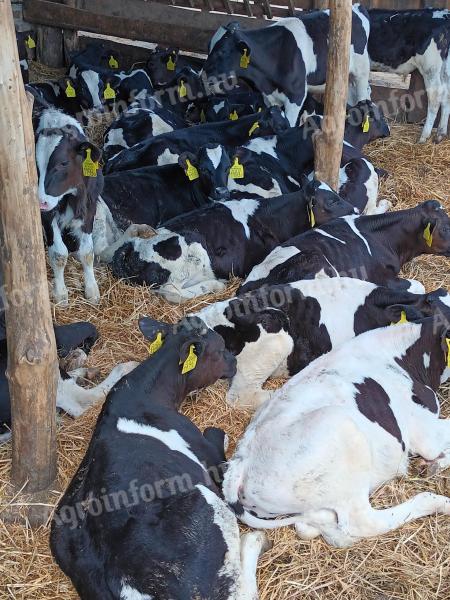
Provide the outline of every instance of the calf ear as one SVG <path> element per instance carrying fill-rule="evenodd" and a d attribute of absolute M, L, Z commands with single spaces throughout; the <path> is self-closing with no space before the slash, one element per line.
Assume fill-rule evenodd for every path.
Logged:
<path fill-rule="evenodd" d="M 393 325 L 402 323 L 406 322 L 410 322 L 414 323 L 422 320 L 425 316 L 422 312 L 413 306 L 407 305 L 397 304 L 389 306 L 385 309 L 389 319 Z"/>
<path fill-rule="evenodd" d="M 79 144 L 77 148 L 77 152 L 80 156 L 84 157 L 87 149 L 91 149 L 91 157 L 94 162 L 98 162 L 102 159 L 103 153 L 101 149 L 92 143 L 87 141 L 84 141 Z"/>
<path fill-rule="evenodd" d="M 188 161 L 193 165 L 197 165 L 197 158 L 195 154 L 188 152 L 184 152 L 179 155 L 178 162 L 179 166 L 185 171 L 188 167 L 187 161 Z"/>
<path fill-rule="evenodd" d="M 192 364 L 196 363 L 196 359 L 201 357 L 205 349 L 205 343 L 197 338 L 195 340 L 187 341 L 182 344 L 179 351 L 179 365 L 184 364 L 188 360 L 192 360 Z"/>
<path fill-rule="evenodd" d="M 149 317 L 141 316 L 138 323 L 140 331 L 146 339 L 153 341 L 156 339 L 158 334 L 162 334 L 162 338 L 165 338 L 168 334 L 172 332 L 173 326 L 167 323 L 165 323 Z"/>

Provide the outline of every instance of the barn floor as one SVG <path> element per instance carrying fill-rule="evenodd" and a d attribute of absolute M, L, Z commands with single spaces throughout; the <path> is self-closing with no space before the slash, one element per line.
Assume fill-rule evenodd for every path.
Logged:
<path fill-rule="evenodd" d="M 334 600 L 427 600 L 450 599 L 450 519 L 441 516 L 422 519 L 388 535 L 360 543 L 349 550 L 332 549 L 320 539 L 309 542 L 299 541 L 289 527 L 270 533 L 274 547 L 262 557 L 258 571 L 261 600 L 307 599 Z M 66 309 L 53 308 L 57 324 L 87 319 L 99 328 L 100 338 L 89 356 L 89 365 L 100 367 L 104 376 L 118 362 L 146 358 L 146 346 L 137 326 L 138 315 L 145 314 L 173 322 L 184 314 L 215 300 L 230 297 L 238 282 L 232 282 L 225 293 L 194 301 L 182 306 L 170 305 L 142 287 L 131 287 L 112 278 L 107 268 L 96 269 L 102 295 L 101 305 L 94 307 L 83 300 L 81 268 L 72 259 L 67 269 L 70 288 L 70 306 Z M 78 597 L 71 585 L 52 560 L 48 546 L 48 527 L 37 529 L 6 524 L 1 519 L 8 487 L 11 452 L 10 443 L 0 447 L 0 599 L 70 600 Z M 428 198 L 438 198 L 450 210 L 448 183 L 450 171 L 450 140 L 438 145 L 415 145 L 420 129 L 415 126 L 393 125 L 391 138 L 373 143 L 367 151 L 374 163 L 390 172 L 390 178 L 382 184 L 381 196 L 391 200 L 397 209 L 408 207 Z M 219 383 L 185 401 L 183 410 L 201 428 L 212 425 L 224 428 L 231 438 L 231 452 L 248 422 L 250 415 L 229 408 L 225 402 L 225 384 Z M 77 421 L 62 416 L 58 431 L 59 490 L 65 489 L 86 450 L 99 410 L 97 406 Z M 430 491 L 450 495 L 450 472 L 427 479 L 415 463 L 409 477 L 385 486 L 374 494 L 373 504 L 384 507 L 401 502 L 421 491 Z M 408 266 L 406 276 L 420 279 L 428 290 L 441 286 L 450 287 L 449 261 L 443 258 L 427 257 L 418 259 Z M 444 416 L 450 417 L 449 384 L 440 389 Z M 56 503 L 61 492 L 55 490 L 51 502 Z"/>

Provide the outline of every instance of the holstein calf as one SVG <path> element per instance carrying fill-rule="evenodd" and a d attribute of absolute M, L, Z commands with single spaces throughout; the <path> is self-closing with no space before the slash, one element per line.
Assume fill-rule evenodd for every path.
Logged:
<path fill-rule="evenodd" d="M 241 294 L 260 287 L 265 284 L 277 284 L 321 277 L 347 276 L 365 280 L 397 289 L 405 289 L 409 283 L 398 278 L 401 267 L 407 262 L 422 254 L 430 254 L 450 256 L 450 220 L 438 201 L 429 200 L 413 208 L 380 215 L 366 216 L 345 216 L 287 241 L 273 250 L 259 265 L 255 266 L 240 289 Z"/>
<path fill-rule="evenodd" d="M 240 540 L 236 517 L 220 497 L 221 465 L 225 460 L 223 431 L 211 428 L 202 433 L 189 419 L 179 413 L 179 408 L 188 393 L 235 373 L 235 359 L 225 348 L 222 338 L 195 319 L 187 319 L 175 329 L 149 319 L 141 319 L 141 326 L 146 336 L 152 340 L 150 357 L 117 384 L 109 395 L 98 419 L 90 445 L 78 471 L 56 509 L 51 532 L 51 550 L 59 566 L 72 581 L 82 600 L 92 600 L 222 598 L 226 600 L 254 600 L 258 597 L 255 574 L 257 558 L 266 544 L 266 537 L 260 533 L 244 534 Z"/>
<path fill-rule="evenodd" d="M 166 86 L 173 80 L 174 76 L 180 73 L 184 68 L 188 67 L 199 73 L 205 60 L 196 57 L 179 54 L 179 50 L 175 48 L 165 48 L 157 47 L 150 52 L 150 57 L 147 61 L 146 68 L 155 87 L 162 88 Z"/>
<path fill-rule="evenodd" d="M 361 280 L 343 277 L 339 278 L 299 281 L 289 284 L 264 287 L 239 297 L 209 305 L 195 314 L 224 338 L 226 346 L 237 358 L 237 371 L 227 396 L 228 402 L 233 405 L 255 408 L 269 397 L 270 392 L 262 389 L 264 383 L 270 376 L 292 376 L 304 368 L 314 359 L 334 349 L 360 333 L 396 322 L 401 318 L 400 303 L 407 319 L 434 314 L 450 317 L 450 312 L 446 304 L 450 297 L 444 290 L 430 294 L 412 294 L 408 292 L 392 290 Z M 440 298 L 439 293 L 446 294 Z"/>
<path fill-rule="evenodd" d="M 402 11 L 370 10 L 371 31 L 369 41 L 369 51 L 372 69 L 407 74 L 417 69 L 424 79 L 428 102 L 427 118 L 419 141 L 423 143 L 430 137 L 435 120 L 440 108 L 441 114 L 436 140 L 439 142 L 447 135 L 450 107 L 450 11 L 437 9 L 423 9 Z M 412 100 L 416 102 L 423 102 L 422 98 Z"/>
<path fill-rule="evenodd" d="M 113 275 L 123 278 L 130 278 L 134 283 L 151 285 L 156 292 L 172 302 L 179 302 L 204 294 L 223 290 L 231 274 L 243 278 L 261 258 L 266 255 L 282 240 L 311 227 L 311 213 L 317 223 L 353 212 L 353 208 L 322 183 L 313 181 L 303 190 L 276 198 L 264 199 L 246 199 L 215 203 L 209 207 L 192 212 L 167 222 L 163 227 L 157 230 L 155 237 L 148 239 L 133 238 L 116 251 L 112 263 Z"/>
<path fill-rule="evenodd" d="M 304 16 L 281 19 L 270 26 L 259 29 L 241 30 L 238 23 L 231 23 L 227 26 L 219 28 L 212 38 L 209 47 L 209 54 L 203 70 L 208 77 L 219 76 L 225 73 L 237 75 L 238 81 L 243 81 L 262 93 L 267 106 L 277 104 L 282 106 L 291 126 L 297 125 L 300 113 L 307 94 L 307 88 L 316 91 L 322 91 L 325 83 L 328 46 L 329 11 L 312 11 Z M 369 97 L 369 76 L 370 66 L 367 48 L 370 26 L 367 11 L 358 4 L 353 6 L 349 82 L 349 103 L 354 104 Z"/>
<path fill-rule="evenodd" d="M 38 192 L 41 212 L 48 248 L 50 264 L 54 274 L 54 295 L 55 301 L 64 305 L 68 303 L 68 293 L 64 279 L 64 272 L 69 251 L 76 252 L 84 270 L 86 298 L 94 303 L 99 302 L 100 296 L 93 268 L 94 259 L 92 233 L 93 224 L 98 197 L 103 185 L 103 178 L 99 162 L 102 152 L 87 140 L 79 123 L 74 119 L 54 109 L 47 109 L 41 115 L 36 133 L 36 159 L 38 174 Z"/>
<path fill-rule="evenodd" d="M 177 115 L 173 112 L 161 106 L 152 98 L 146 98 L 135 102 L 115 120 L 105 133 L 104 138 L 104 146 L 103 148 L 105 160 L 108 160 L 125 148 L 129 148 L 134 145 L 161 134 L 170 132 L 176 129 L 186 128 L 188 126 L 185 120 Z"/>
<path fill-rule="evenodd" d="M 143 142 L 121 152 L 106 164 L 106 172 L 127 170 L 143 166 L 170 164 L 178 161 L 179 155 L 183 152 L 194 152 L 204 145 L 212 143 L 219 144 L 232 148 L 244 144 L 249 138 L 283 132 L 290 126 L 278 107 L 272 107 L 254 115 L 243 117 L 235 121 L 228 120 L 218 123 L 207 123 L 180 130 L 174 131 Z"/>
<path fill-rule="evenodd" d="M 79 368 L 67 371 L 71 362 L 71 358 L 74 351 L 85 357 L 97 338 L 96 328 L 92 324 L 85 322 L 80 322 L 67 325 L 55 326 L 55 334 L 58 356 L 64 367 L 59 369 L 57 389 L 56 406 L 74 417 L 78 417 L 94 405 L 104 399 L 110 390 L 120 378 L 137 365 L 133 362 L 125 363 L 117 365 L 102 383 L 92 388 L 84 388 L 77 384 L 77 378 L 86 376 L 88 370 L 84 368 Z M 4 325 L 4 315 L 0 314 L 0 443 L 7 441 L 11 435 L 11 408 L 8 382 L 6 374 L 7 364 L 7 350 L 6 331 Z M 77 366 L 81 363 L 78 355 Z"/>
<path fill-rule="evenodd" d="M 274 528 L 293 523 L 300 538 L 309 539 L 322 535 L 329 544 L 345 548 L 367 537 L 385 534 L 412 520 L 437 513 L 450 515 L 450 498 L 427 492 L 421 493 L 398 505 L 383 509 L 373 509 L 368 496 L 380 485 L 407 474 L 410 454 L 417 454 L 431 463 L 433 469 L 450 467 L 450 421 L 439 418 L 439 404 L 436 392 L 440 384 L 448 379 L 450 334 L 448 323 L 443 324 L 430 317 L 421 322 L 401 324 L 364 333 L 313 362 L 273 394 L 272 398 L 259 409 L 239 444 L 225 475 L 224 494 L 243 522 L 258 528 Z"/>
<path fill-rule="evenodd" d="M 158 227 L 176 217 L 217 201 L 227 199 L 229 195 L 227 184 L 230 162 L 228 155 L 222 146 L 210 145 L 199 150 L 196 154 L 182 153 L 177 164 L 148 167 L 110 174 L 104 177 L 104 188 L 98 204 L 93 229 L 94 251 L 96 257 L 103 262 L 110 262 L 115 251 L 136 228 L 129 226 L 146 224 L 150 228 L 140 228 L 149 231 L 153 227 Z"/>

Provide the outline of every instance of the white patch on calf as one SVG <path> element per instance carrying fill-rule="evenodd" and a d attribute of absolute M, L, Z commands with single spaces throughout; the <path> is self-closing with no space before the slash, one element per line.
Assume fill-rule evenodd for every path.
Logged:
<path fill-rule="evenodd" d="M 205 486 L 198 483 L 195 487 L 201 494 L 207 503 L 212 508 L 214 524 L 220 529 L 226 547 L 226 551 L 224 557 L 224 562 L 218 573 L 219 577 L 229 578 L 230 584 L 230 593 L 229 598 L 238 598 L 238 588 L 240 580 L 241 570 L 240 543 L 239 530 L 235 515 L 222 499 L 218 497 L 215 493 Z"/>
<path fill-rule="evenodd" d="M 361 238 L 365 245 L 370 256 L 372 256 L 372 253 L 369 245 L 365 237 L 361 234 L 356 225 L 355 221 L 357 217 L 349 215 L 348 216 L 344 216 L 340 218 L 345 221 L 353 232 L 359 237 Z"/>
<path fill-rule="evenodd" d="M 430 362 L 431 358 L 429 353 L 424 353 L 423 356 L 423 362 L 425 369 L 428 369 L 430 365 Z"/>
<path fill-rule="evenodd" d="M 143 594 L 126 583 L 126 580 L 122 580 L 122 587 L 120 593 L 120 600 L 153 600 L 152 596 L 145 594 Z"/>
<path fill-rule="evenodd" d="M 216 114 L 218 114 L 223 107 L 224 109 L 225 103 L 225 101 L 223 101 L 219 103 L 218 104 L 213 106 L 213 109 Z"/>
<path fill-rule="evenodd" d="M 247 238 L 250 239 L 250 230 L 248 224 L 248 218 L 254 215 L 260 204 L 258 200 L 254 199 L 244 199 L 240 200 L 234 200 L 223 202 L 222 203 L 232 214 L 233 219 L 242 224 Z"/>
<path fill-rule="evenodd" d="M 294 246 L 278 246 L 258 265 L 253 268 L 244 283 L 265 279 L 276 266 L 282 264 L 290 258 L 300 253 L 300 250 Z"/>
<path fill-rule="evenodd" d="M 314 232 L 317 233 L 318 233 L 324 236 L 335 240 L 345 245 L 346 243 L 346 242 L 326 232 L 319 228 L 314 228 Z"/>
<path fill-rule="evenodd" d="M 104 148 L 111 146 L 120 146 L 124 148 L 130 148 L 124 138 L 124 133 L 123 128 L 113 128 L 108 131 L 105 142 Z"/>
<path fill-rule="evenodd" d="M 174 130 L 173 126 L 168 123 L 157 114 L 155 113 L 151 113 L 152 127 L 152 131 L 153 137 L 164 133 L 168 133 Z"/>
<path fill-rule="evenodd" d="M 280 26 L 286 28 L 293 35 L 299 51 L 304 61 L 307 75 L 316 71 L 317 67 L 317 57 L 314 52 L 314 44 L 312 39 L 308 34 L 304 24 L 299 18 L 284 18 L 269 26 L 274 27 Z"/>
<path fill-rule="evenodd" d="M 282 195 L 281 189 L 277 181 L 272 178 L 272 186 L 269 190 L 258 186 L 252 183 L 246 184 L 241 184 L 237 183 L 238 180 L 233 179 L 229 176 L 227 186 L 230 191 L 236 191 L 245 192 L 250 194 L 254 194 L 264 198 L 274 197 Z"/>
<path fill-rule="evenodd" d="M 172 153 L 169 149 L 166 149 L 162 154 L 158 156 L 157 163 L 158 166 L 160 166 L 168 164 L 174 164 L 178 163 L 179 156 L 180 155 L 176 153 Z"/>
<path fill-rule="evenodd" d="M 275 150 L 277 143 L 277 139 L 276 135 L 271 137 L 258 137 L 254 138 L 245 144 L 243 147 L 259 155 L 263 153 L 273 156 L 277 161 L 279 158 Z"/>
<path fill-rule="evenodd" d="M 76 119 L 55 108 L 50 108 L 43 111 L 38 124 L 36 135 L 45 129 L 57 129 L 65 127 L 69 125 L 76 128 L 84 138 L 84 132 L 82 127 Z"/>
<path fill-rule="evenodd" d="M 55 208 L 63 197 L 68 194 L 77 195 L 77 188 L 71 188 L 65 191 L 60 196 L 53 196 L 47 193 L 45 186 L 45 180 L 50 160 L 55 150 L 62 140 L 63 136 L 58 134 L 50 135 L 41 135 L 38 136 L 36 147 L 36 161 L 39 173 L 38 186 L 38 194 L 40 203 L 48 205 L 46 207 L 47 211 Z"/>
<path fill-rule="evenodd" d="M 136 421 L 120 417 L 117 422 L 117 430 L 127 434 L 132 434 L 148 436 L 160 441 L 171 450 L 183 454 L 188 458 L 203 468 L 205 467 L 199 460 L 195 454 L 191 451 L 190 446 L 180 435 L 176 430 L 163 431 L 155 427 L 140 423 Z"/>
<path fill-rule="evenodd" d="M 94 108 L 102 108 L 103 104 L 100 95 L 100 91 L 99 87 L 100 81 L 99 74 L 92 70 L 86 70 L 81 73 L 81 76 L 84 81 L 85 82 L 91 96 L 92 102 Z"/>
<path fill-rule="evenodd" d="M 220 163 L 222 158 L 223 152 L 222 146 L 219 145 L 213 148 L 206 148 L 206 153 L 213 166 L 216 170 Z"/>

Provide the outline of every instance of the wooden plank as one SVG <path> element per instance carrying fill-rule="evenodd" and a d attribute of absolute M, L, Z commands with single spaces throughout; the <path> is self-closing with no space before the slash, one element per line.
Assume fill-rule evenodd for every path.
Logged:
<path fill-rule="evenodd" d="M 1 82 L 0 87 L 0 155 L 0 257 L 4 280 L 4 296 L 7 338 L 8 360 L 7 374 L 11 400 L 13 437 L 11 481 L 19 488 L 26 484 L 26 492 L 35 492 L 48 489 L 56 477 L 56 393 L 58 365 L 48 288 L 41 220 L 37 191 L 34 134 L 31 115 L 31 104 L 26 97 L 21 75 L 11 6 L 8 0 L 0 2 L 0 22 L 2 26 L 2 51 L 0 55 Z"/>
<path fill-rule="evenodd" d="M 81 30 L 137 40 L 148 40 L 166 46 L 173 45 L 188 50 L 206 52 L 209 40 L 218 27 L 230 21 L 230 16 L 197 11 L 193 14 L 184 9 L 140 0 L 129 0 L 119 3 L 114 0 L 81 0 L 79 9 L 44 0 L 24 0 L 24 17 L 28 22 L 57 27 L 64 29 Z M 241 23 L 242 27 L 253 28 L 264 25 L 260 20 L 234 15 L 232 19 Z M 84 4 L 88 9 L 83 8 Z"/>

